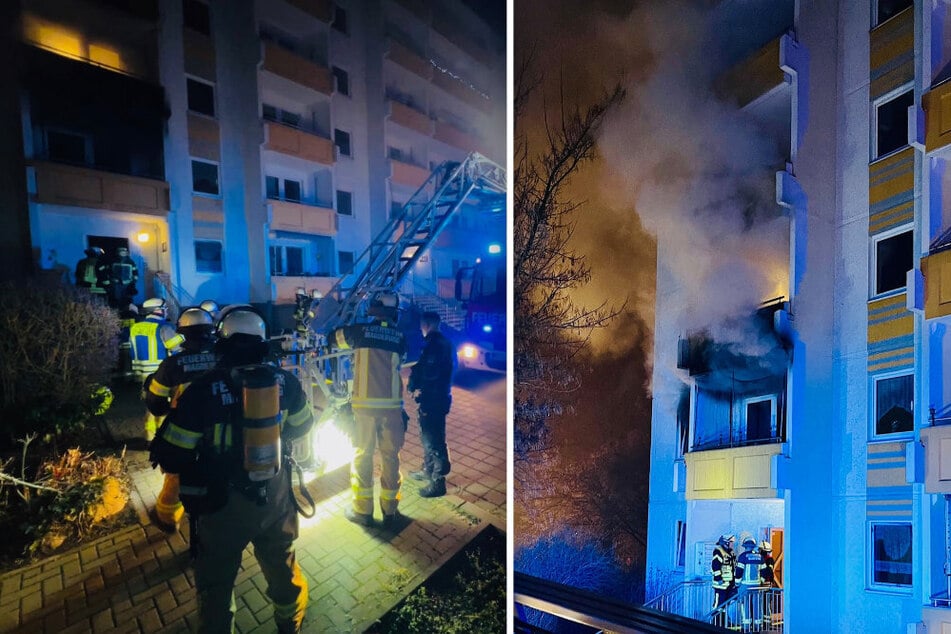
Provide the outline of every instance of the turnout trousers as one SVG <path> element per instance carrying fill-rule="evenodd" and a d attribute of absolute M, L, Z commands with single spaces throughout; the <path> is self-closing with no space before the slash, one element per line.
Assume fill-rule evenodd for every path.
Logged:
<path fill-rule="evenodd" d="M 296 510 L 291 502 L 287 474 L 283 471 L 270 480 L 268 487 L 269 503 L 261 507 L 238 490 L 231 489 L 225 507 L 216 512 L 199 516 L 199 554 L 194 564 L 199 607 L 199 632 L 206 633 L 232 633 L 235 609 L 233 589 L 243 552 L 249 542 L 254 546 L 254 553 L 267 583 L 267 595 L 274 605 L 274 616 L 278 632 L 299 632 L 306 610 L 308 594 L 307 582 L 297 562 L 293 543 L 298 535 L 298 520 Z"/>
<path fill-rule="evenodd" d="M 353 496 L 353 512 L 365 515 L 373 515 L 373 464 L 375 450 L 379 449 L 381 465 L 381 481 L 380 506 L 384 516 L 396 513 L 399 503 L 402 478 L 400 472 L 400 451 L 404 443 L 405 431 L 400 408 L 355 408 L 353 410 L 355 424 L 354 439 L 354 456 L 351 467 L 351 485 Z"/>

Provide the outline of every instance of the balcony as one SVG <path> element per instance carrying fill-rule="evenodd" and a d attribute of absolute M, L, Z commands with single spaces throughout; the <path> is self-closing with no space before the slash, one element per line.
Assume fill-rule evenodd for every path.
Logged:
<path fill-rule="evenodd" d="M 477 149 L 479 145 L 479 140 L 475 137 L 446 122 L 437 120 L 435 124 L 434 138 L 447 144 L 462 150 L 468 153 Z"/>
<path fill-rule="evenodd" d="M 685 457 L 686 467 L 686 500 L 725 499 L 755 499 L 780 497 L 777 482 L 778 456 L 782 455 L 785 444 L 777 443 L 687 453 Z"/>
<path fill-rule="evenodd" d="M 433 121 L 429 118 L 427 114 L 390 98 L 388 102 L 389 112 L 389 120 L 401 126 L 415 131 L 426 136 L 431 136 L 433 133 Z"/>
<path fill-rule="evenodd" d="M 429 61 L 425 59 L 405 45 L 389 36 L 387 49 L 384 55 L 390 60 L 422 78 L 428 80 L 432 79 L 433 73 L 433 68 Z"/>
<path fill-rule="evenodd" d="M 920 433 L 921 441 L 925 448 L 925 493 L 951 494 L 951 425 L 940 425 L 922 428 Z"/>
<path fill-rule="evenodd" d="M 920 269 L 924 279 L 925 307 L 925 319 L 932 319 L 951 315 L 951 248 L 937 248 L 933 247 L 931 253 L 920 260 Z M 951 240 L 951 231 L 947 231 L 944 235 L 939 237 L 935 244 L 940 245 Z M 947 246 L 951 246 L 950 242 Z"/>
<path fill-rule="evenodd" d="M 951 81 L 946 81 L 933 87 L 922 96 L 922 108 L 924 112 L 925 126 L 925 149 L 929 154 L 946 148 L 951 144 Z"/>
<path fill-rule="evenodd" d="M 489 112 L 491 109 L 491 103 L 487 97 L 475 89 L 463 83 L 464 79 L 457 79 L 453 77 L 447 72 L 438 71 L 433 74 L 432 83 L 439 88 L 463 102 L 484 112 Z"/>
<path fill-rule="evenodd" d="M 264 149 L 278 152 L 325 165 L 333 165 L 335 161 L 334 145 L 331 140 L 290 126 L 265 120 L 264 125 L 265 140 L 263 145 Z"/>
<path fill-rule="evenodd" d="M 716 92 L 722 97 L 730 98 L 741 108 L 785 84 L 784 73 L 780 66 L 780 42 L 782 38 L 777 38 L 749 57 L 734 66 L 716 80 Z"/>
<path fill-rule="evenodd" d="M 36 191 L 32 199 L 39 203 L 64 205 L 96 209 L 103 209 L 163 216 L 169 211 L 169 184 L 164 181 L 118 174 L 87 168 L 40 161 L 29 161 L 28 165 L 35 171 Z"/>
<path fill-rule="evenodd" d="M 272 42 L 264 41 L 262 45 L 263 55 L 262 69 L 305 87 L 312 91 L 328 96 L 333 93 L 334 85 L 332 73 L 329 68 L 301 56 Z"/>
<path fill-rule="evenodd" d="M 430 173 L 427 169 L 413 164 L 390 158 L 390 178 L 392 183 L 407 186 L 415 190 L 419 188 L 429 177 Z"/>
<path fill-rule="evenodd" d="M 288 200 L 269 199 L 268 204 L 270 208 L 270 229 L 333 237 L 337 232 L 337 215 L 333 208 L 310 205 Z"/>

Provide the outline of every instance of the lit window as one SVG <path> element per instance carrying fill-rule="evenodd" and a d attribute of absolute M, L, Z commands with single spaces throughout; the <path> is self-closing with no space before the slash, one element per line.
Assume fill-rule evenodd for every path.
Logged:
<path fill-rule="evenodd" d="M 881 436 L 912 432 L 914 427 L 914 378 L 912 374 L 875 379 L 875 436 Z"/>
<path fill-rule="evenodd" d="M 880 24 L 885 21 L 896 15 L 907 8 L 913 6 L 913 0 L 877 0 L 877 19 L 876 24 Z"/>
<path fill-rule="evenodd" d="M 332 27 L 336 30 L 344 34 L 348 33 L 347 11 L 338 5 L 334 5 L 334 14 L 332 22 Z"/>
<path fill-rule="evenodd" d="M 218 164 L 192 159 L 193 192 L 215 195 L 220 195 L 219 185 Z"/>
<path fill-rule="evenodd" d="M 354 264 L 354 253 L 350 251 L 338 251 L 338 274 L 343 275 L 352 272 Z"/>
<path fill-rule="evenodd" d="M 878 523 L 873 522 L 870 526 L 871 534 L 871 582 L 873 586 L 903 587 L 911 587 L 913 582 L 912 533 L 912 527 L 910 523 Z"/>
<path fill-rule="evenodd" d="M 908 271 L 914 268 L 913 255 L 913 234 L 911 230 L 907 230 L 900 233 L 885 237 L 875 239 L 874 257 L 875 261 L 875 294 L 877 295 L 904 288 L 906 284 L 906 276 Z"/>
<path fill-rule="evenodd" d="M 353 215 L 352 204 L 352 193 L 347 191 L 337 190 L 336 194 L 337 202 L 337 213 L 343 215 Z"/>
<path fill-rule="evenodd" d="M 334 133 L 334 142 L 338 149 L 340 155 L 347 156 L 352 156 L 351 151 L 351 142 L 349 133 L 335 128 Z"/>
<path fill-rule="evenodd" d="M 222 243 L 217 241 L 195 241 L 195 249 L 196 271 L 206 273 L 221 273 L 223 269 L 222 264 Z"/>
<path fill-rule="evenodd" d="M 213 117 L 215 116 L 214 92 L 214 88 L 211 84 L 190 78 L 187 78 L 187 96 L 188 110 Z"/>
<path fill-rule="evenodd" d="M 183 0 L 183 21 L 185 26 L 198 32 L 208 35 L 210 34 L 210 10 L 208 4 L 199 0 Z"/>
<path fill-rule="evenodd" d="M 882 157 L 907 145 L 907 129 L 908 121 L 907 110 L 913 103 L 913 92 L 909 90 L 882 103 L 876 105 L 876 145 L 874 153 L 874 158 Z"/>
<path fill-rule="evenodd" d="M 335 66 L 332 69 L 335 80 L 337 92 L 343 95 L 350 95 L 349 84 L 349 77 L 347 71 Z"/>

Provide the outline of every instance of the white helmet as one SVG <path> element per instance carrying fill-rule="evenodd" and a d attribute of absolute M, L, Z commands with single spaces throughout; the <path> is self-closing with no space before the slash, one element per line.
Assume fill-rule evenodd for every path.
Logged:
<path fill-rule="evenodd" d="M 383 291 L 375 294 L 371 300 L 366 314 L 372 317 L 390 318 L 395 320 L 398 314 L 399 298 L 394 292 Z"/>
<path fill-rule="evenodd" d="M 760 549 L 769 554 L 772 550 L 772 546 L 770 542 L 765 540 L 759 543 L 759 545 Z"/>
<path fill-rule="evenodd" d="M 208 299 L 201 302 L 199 308 L 203 310 L 212 316 L 212 318 L 215 318 L 220 309 L 217 303 L 213 300 Z"/>
<path fill-rule="evenodd" d="M 226 340 L 235 335 L 247 335 L 257 337 L 262 341 L 266 341 L 266 324 L 260 315 L 249 308 L 237 307 L 224 314 L 218 324 L 217 330 L 218 338 Z"/>
<path fill-rule="evenodd" d="M 180 331 L 185 328 L 200 327 L 207 327 L 209 330 L 213 328 L 213 321 L 211 315 L 206 311 L 200 308 L 188 308 L 180 314 L 177 324 L 177 329 Z"/>
<path fill-rule="evenodd" d="M 744 530 L 740 535 L 739 544 L 745 548 L 748 544 L 752 544 L 755 548 L 756 544 L 756 541 L 752 534 Z"/>
<path fill-rule="evenodd" d="M 146 314 L 164 313 L 166 306 L 165 300 L 161 298 L 150 298 L 145 301 L 142 306 L 143 310 Z"/>

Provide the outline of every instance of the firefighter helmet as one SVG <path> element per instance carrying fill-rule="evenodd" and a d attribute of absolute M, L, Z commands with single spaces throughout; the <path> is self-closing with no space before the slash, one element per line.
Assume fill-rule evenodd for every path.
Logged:
<path fill-rule="evenodd" d="M 367 311 L 369 316 L 394 319 L 398 316 L 399 299 L 396 293 L 386 291 L 377 293 L 371 300 Z"/>
<path fill-rule="evenodd" d="M 220 310 L 220 309 L 217 303 L 213 300 L 208 299 L 201 302 L 199 308 L 210 314 L 214 320 Z"/>
<path fill-rule="evenodd" d="M 143 310 L 147 315 L 161 313 L 164 315 L 166 308 L 166 303 L 164 299 L 160 298 L 150 298 L 145 301 L 142 306 Z"/>
<path fill-rule="evenodd" d="M 734 534 L 722 534 L 719 538 L 717 544 L 721 546 L 726 546 L 733 543 L 736 539 Z"/>
<path fill-rule="evenodd" d="M 745 549 L 749 543 L 754 547 L 756 546 L 756 541 L 752 534 L 746 531 L 745 531 L 740 534 L 740 538 L 739 542 Z"/>
<path fill-rule="evenodd" d="M 128 256 L 129 254 L 129 249 L 125 247 L 119 247 L 116 252 L 118 256 L 123 257 Z"/>
<path fill-rule="evenodd" d="M 245 335 L 255 337 L 262 341 L 266 341 L 266 325 L 262 317 L 250 307 L 237 306 L 222 315 L 217 328 L 217 334 L 220 339 L 226 340 L 236 335 Z"/>
<path fill-rule="evenodd" d="M 209 333 L 214 329 L 213 321 L 210 314 L 201 308 L 187 308 L 179 317 L 177 324 L 177 332 L 188 336 L 193 333 L 205 332 Z"/>
<path fill-rule="evenodd" d="M 765 540 L 759 543 L 759 545 L 760 549 L 769 554 L 772 550 L 772 546 L 770 542 Z"/>
<path fill-rule="evenodd" d="M 83 252 L 88 256 L 91 257 L 102 257 L 104 254 L 104 250 L 96 245 L 88 248 Z"/>
<path fill-rule="evenodd" d="M 295 295 L 297 296 L 306 297 L 308 294 L 305 288 L 303 287 L 297 287 L 295 291 Z"/>

